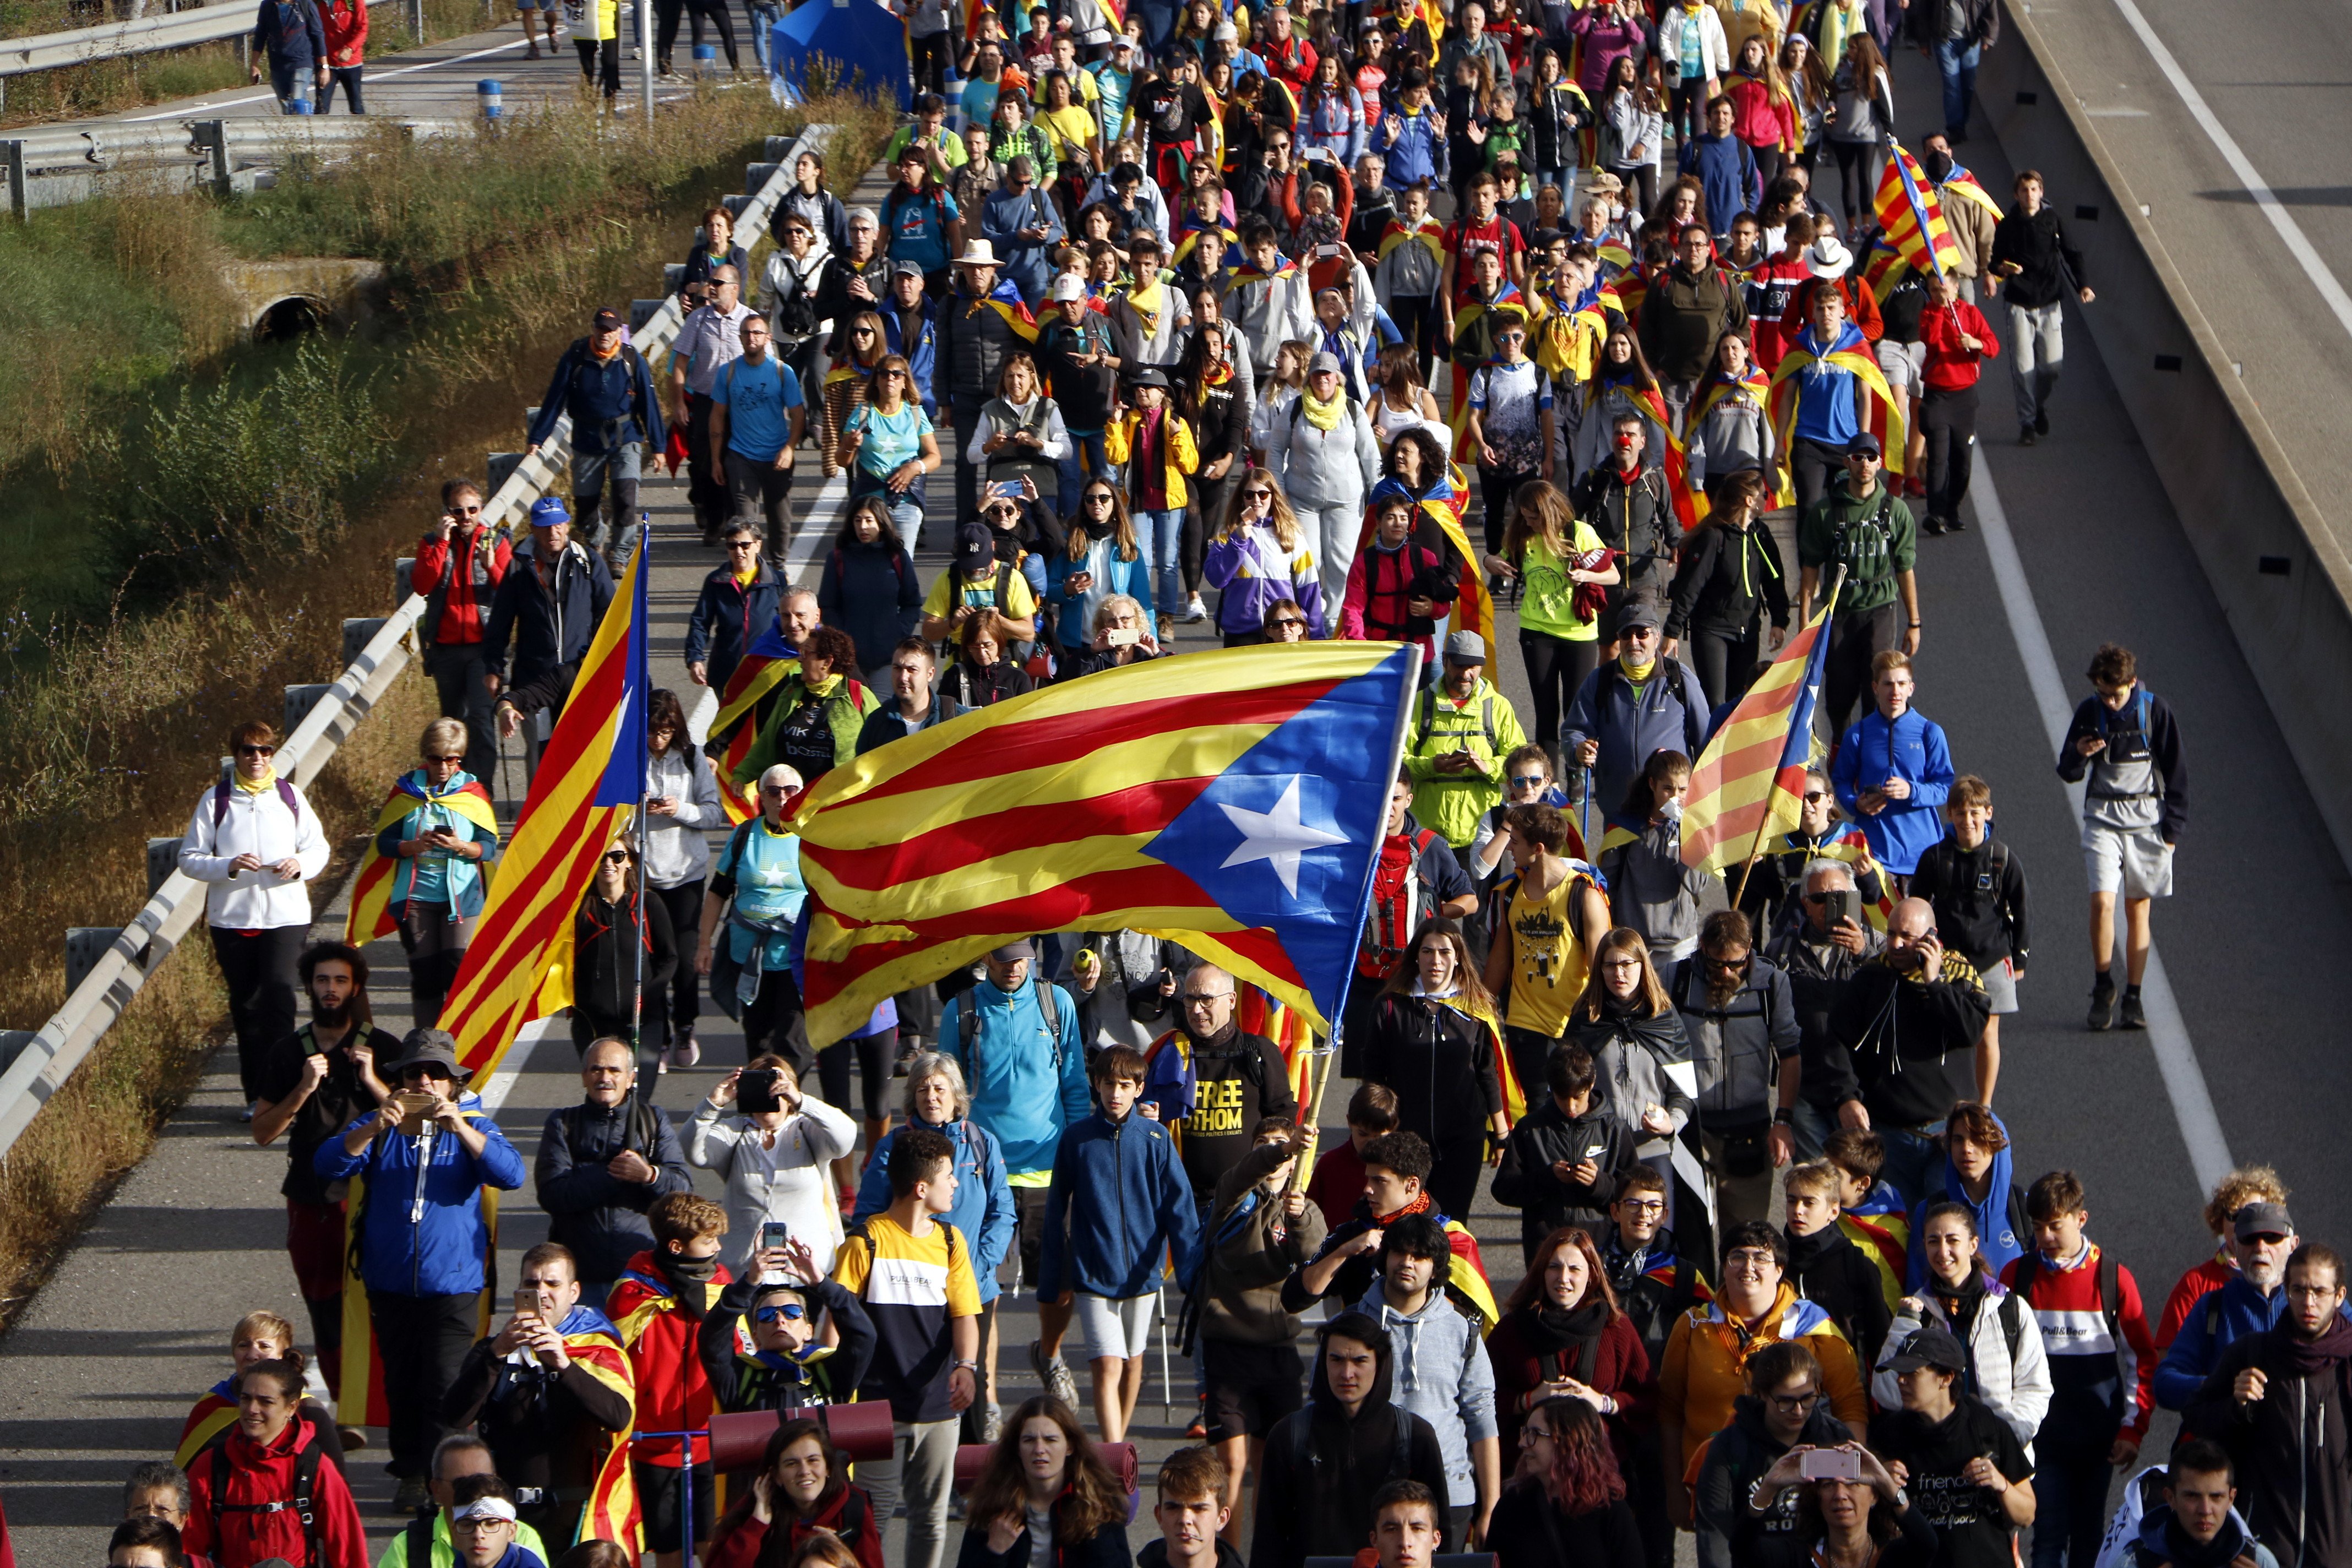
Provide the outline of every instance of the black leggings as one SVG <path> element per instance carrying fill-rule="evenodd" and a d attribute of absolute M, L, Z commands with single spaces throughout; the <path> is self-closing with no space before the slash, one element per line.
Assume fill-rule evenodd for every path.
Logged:
<path fill-rule="evenodd" d="M 913 38 L 910 43 L 912 71 L 916 90 L 944 94 L 945 74 L 950 58 L 949 34 L 942 33 Z"/>
<path fill-rule="evenodd" d="M 601 40 L 575 37 L 572 40 L 578 52 L 584 80 L 592 84 L 601 84 L 602 94 L 608 99 L 616 98 L 620 89 L 620 42 L 617 37 Z"/>
<path fill-rule="evenodd" d="M 651 1048 L 672 1044 L 676 1034 L 691 1030 L 698 1016 L 700 980 L 696 968 L 706 884 L 698 879 L 672 888 L 651 889 L 667 911 L 676 940 L 677 969 L 668 988 L 650 988 L 645 998 L 641 1039 Z"/>
<path fill-rule="evenodd" d="M 1539 477 L 1538 472 L 1490 468 L 1481 464 L 1478 469 L 1481 484 L 1485 547 L 1488 553 L 1498 553 L 1501 549 L 1503 536 L 1518 489 Z M 1473 563 L 1468 569 L 1480 572 L 1484 568 Z"/>
<path fill-rule="evenodd" d="M 835 1041 L 817 1053 L 822 1098 L 834 1108 L 846 1112 L 849 1104 L 852 1056 L 860 1073 L 865 1119 L 870 1121 L 886 1121 L 891 1114 L 887 1094 L 898 1052 L 896 1031 L 886 1031 L 862 1039 Z"/>
<path fill-rule="evenodd" d="M 656 56 L 666 69 L 673 51 L 682 12 L 689 24 L 691 43 L 698 47 L 703 43 L 706 21 L 715 27 L 730 68 L 740 68 L 732 21 L 724 0 L 657 0 L 656 16 L 658 25 Z"/>
<path fill-rule="evenodd" d="M 1761 645 L 1761 622 L 1753 622 L 1743 634 L 1734 637 L 1713 631 L 1692 629 L 1685 638 L 1684 658 L 1694 668 L 1712 708 L 1743 696 L 1754 678 Z"/>
<path fill-rule="evenodd" d="M 1846 226 L 1850 232 L 1863 226 L 1874 209 L 1877 148 L 1871 143 L 1832 139 L 1829 143 L 1833 153 L 1840 174 L 1841 203 Z"/>
<path fill-rule="evenodd" d="M 1586 679 L 1599 667 L 1600 638 L 1572 640 L 1523 628 L 1518 635 L 1522 656 L 1533 694 L 1534 728 L 1529 738 L 1556 758 L 1560 752 L 1559 722 Z"/>

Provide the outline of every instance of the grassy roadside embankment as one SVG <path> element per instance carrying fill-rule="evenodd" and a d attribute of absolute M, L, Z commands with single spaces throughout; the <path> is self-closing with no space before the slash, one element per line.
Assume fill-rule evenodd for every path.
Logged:
<path fill-rule="evenodd" d="M 845 124 L 835 166 L 863 169 L 895 121 L 871 105 L 820 102 L 785 115 L 758 91 L 710 92 L 660 116 L 653 133 L 607 134 L 593 110 L 552 112 L 463 143 L 385 142 L 353 165 L 249 197 L 103 197 L 0 229 L 0 482 L 41 493 L 32 512 L 79 554 L 10 528 L 18 589 L 0 644 L 0 878 L 15 895 L 0 907 L 0 1026 L 35 1027 L 62 1002 L 62 931 L 124 921 L 144 901 L 144 837 L 178 834 L 236 720 L 277 715 L 283 684 L 328 679 L 338 666 L 341 619 L 388 609 L 393 560 L 412 547 L 444 478 L 479 470 L 487 448 L 520 446 L 522 411 L 593 305 L 656 291 L 661 262 L 682 256 L 698 212 L 740 183 L 762 138 L 815 120 Z M 117 1180 L 141 1159 L 221 1035 L 225 1005 L 209 956 L 174 955 L 0 1167 L 0 1328 Z M 375 323 L 348 337 L 275 349 L 235 344 L 218 265 L 234 257 L 354 256 L 383 262 L 390 288 Z M 435 705 L 429 684 L 412 672 L 310 791 L 332 840 L 347 847 L 362 831 Z M 77 595 L 29 555 L 68 558 L 87 588 Z"/>

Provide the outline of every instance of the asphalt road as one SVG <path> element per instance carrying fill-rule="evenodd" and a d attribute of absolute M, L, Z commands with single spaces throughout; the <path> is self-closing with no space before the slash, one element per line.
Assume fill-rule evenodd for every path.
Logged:
<path fill-rule="evenodd" d="M 2347 1099 L 2336 1057 L 2340 954 L 2352 948 L 2343 872 L 2087 336 L 2077 331 L 2051 437 L 2031 450 L 2011 445 L 2000 366 L 1990 376 L 1974 527 L 1964 535 L 1922 542 L 1923 620 L 1918 707 L 1948 728 L 1957 764 L 1992 784 L 1997 827 L 2032 879 L 2035 941 L 2020 1013 L 2007 1022 L 1999 1109 L 2016 1140 L 2019 1180 L 2067 1164 L 2087 1184 L 2095 1235 L 2136 1270 L 2154 1298 L 2205 1253 L 2200 1171 L 2224 1158 L 2274 1163 L 2286 1176 L 2305 1234 L 2341 1241 L 2352 1218 L 2352 1193 L 2335 1149 Z M 244 1310 L 272 1304 L 299 1321 L 275 1193 L 281 1155 L 255 1150 L 235 1120 L 233 1079 L 216 1072 L 117 1195 L 0 1352 L 0 1481 L 23 1560 L 35 1568 L 95 1558 L 129 1464 L 167 1453 L 188 1403 L 225 1370 L 226 1328 Z M 2080 671 L 2105 639 L 2134 647 L 2147 679 L 2180 714 L 2195 780 L 2176 898 L 2159 907 L 2156 932 L 2181 1025 L 2179 1034 L 2084 1032 L 2085 895 L 2073 806 L 2057 781 L 2032 672 L 2054 668 L 2063 707 L 2085 689 Z M 698 580 L 714 560 L 693 542 L 680 489 L 648 486 L 656 517 L 655 644 L 660 678 L 688 691 L 677 653 Z M 543 1117 L 575 1093 L 561 1033 L 514 1075 L 499 1119 L 528 1156 Z M 659 1101 L 682 1115 L 740 1047 L 721 1019 L 709 1020 L 707 1066 L 663 1080 Z M 1511 1218 L 1482 1198 L 1474 1217 L 1500 1288 L 1517 1272 Z M 1020 1351 L 1031 1333 L 1025 1301 L 1009 1312 L 1003 1387 L 1013 1401 L 1032 1387 Z M 389 1531 L 379 1447 L 354 1456 L 372 1528 Z M 404 1023 L 396 945 L 382 944 L 377 998 L 387 1027 Z M 1171 1446 L 1182 1417 L 1158 1425 L 1156 1371 L 1139 1428 L 1148 1462 Z M 515 1203 L 502 1233 L 507 1265 L 544 1230 L 529 1204 Z M 1979 136 L 1968 158 L 1991 189 L 2009 182 L 1997 148 Z M 1932 101 L 1924 66 L 1905 56 L 1897 89 L 1913 105 Z M 925 574 L 938 570 L 946 516 L 935 503 Z M 2296 275 L 2276 280 L 2278 312 L 2301 309 Z M 1507 693 L 1526 696 L 1515 652 L 1496 670 Z M 2006 600 L 1995 565 L 2012 558 L 2017 568 Z M 2168 1092 L 2158 1053 L 2169 1045 L 2176 1068 Z M 2307 26 L 2295 36 L 2320 49 L 2327 29 Z M 2196 1116 L 2200 1092 L 2210 1096 L 2210 1127 Z"/>

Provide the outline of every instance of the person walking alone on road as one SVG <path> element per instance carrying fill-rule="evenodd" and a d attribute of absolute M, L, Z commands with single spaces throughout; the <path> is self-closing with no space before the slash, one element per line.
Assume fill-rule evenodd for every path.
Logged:
<path fill-rule="evenodd" d="M 2082 842 L 2091 891 L 2090 933 L 2095 973 L 2087 1026 L 2105 1031 L 2117 1021 L 2111 967 L 2115 943 L 2115 906 L 2119 891 L 2125 903 L 2126 980 L 2119 1016 L 2126 1029 L 2146 1026 L 2140 989 L 2151 944 L 2150 900 L 2171 895 L 2173 854 L 2188 813 L 2188 777 L 2179 726 L 2168 706 L 2137 679 L 2132 650 L 2109 643 L 2101 647 L 2087 671 L 2096 694 L 2079 705 L 2059 751 L 2058 773 L 2067 784 L 2087 779 Z"/>
<path fill-rule="evenodd" d="M 2012 353 L 2011 374 L 2020 428 L 2019 445 L 2031 446 L 2049 431 L 2048 402 L 2063 363 L 2062 303 L 2071 291 L 2083 305 L 2092 303 L 2095 293 L 2084 283 L 2082 255 L 2064 236 L 2054 209 L 2044 203 L 2044 183 L 2038 171 L 2020 171 L 2015 183 L 2016 206 L 1996 225 L 1992 255 L 1985 287 L 1988 298 L 2005 289 Z"/>
<path fill-rule="evenodd" d="M 1918 420 L 1926 443 L 1927 517 L 1923 528 L 1932 536 L 1966 529 L 1958 509 L 1969 489 L 1975 442 L 1980 361 L 1999 355 L 2000 340 L 1978 308 L 1958 297 L 1959 279 L 1948 272 L 1926 278 L 1927 303 L 1920 319 L 1920 342 L 1927 353 Z"/>
<path fill-rule="evenodd" d="M 240 725 L 230 734 L 231 767 L 200 799 L 180 846 L 178 870 L 207 885 L 206 917 L 213 946 L 229 997 L 246 1121 L 252 1120 L 267 1049 L 296 1026 L 296 960 L 308 938 L 312 909 L 304 884 L 325 869 L 330 849 L 315 812 L 297 784 L 273 770 L 279 736 L 274 727 L 259 720 Z"/>

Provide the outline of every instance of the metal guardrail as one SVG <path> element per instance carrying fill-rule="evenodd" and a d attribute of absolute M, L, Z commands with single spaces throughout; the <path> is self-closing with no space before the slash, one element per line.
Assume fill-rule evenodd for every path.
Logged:
<path fill-rule="evenodd" d="M 135 123 L 100 122 L 37 129 L 0 138 L 0 177 L 5 177 L 10 211 L 20 219 L 35 207 L 63 205 L 95 195 L 101 176 L 117 174 L 158 176 L 167 184 L 210 185 L 224 195 L 248 171 L 271 166 L 290 154 L 346 155 L 392 125 L 412 138 L 470 134 L 486 122 L 472 119 L 382 117 L 331 119 L 301 117 L 223 118 Z"/>
<path fill-rule="evenodd" d="M 254 29 L 254 11 L 241 0 L 222 0 L 219 4 L 163 15 L 0 41 L 0 92 L 6 78 L 87 64 L 102 59 L 157 52 L 249 37 Z M 421 13 L 421 0 L 405 0 L 414 23 Z M 393 0 L 366 0 L 372 7 Z"/>
<path fill-rule="evenodd" d="M 195 926 L 205 907 L 205 886 L 173 868 L 127 927 L 113 930 L 104 950 L 72 985 L 65 1004 L 37 1032 L 0 1031 L 0 1160 L 5 1158 L 44 1105 L 59 1090 L 150 979 Z M 397 609 L 378 626 L 336 681 L 321 691 L 289 688 L 289 708 L 299 689 L 309 709 L 281 746 L 277 762 L 299 784 L 312 783 L 414 657 L 409 636 L 425 608 L 425 597 L 406 591 Z M 485 507 L 485 521 L 511 528 L 520 525 L 531 501 L 568 478 L 568 420 L 560 420 L 548 443 L 519 462 Z M 821 148 L 834 126 L 809 126 L 778 161 L 772 137 L 768 152 L 778 166 L 740 210 L 739 229 L 758 234 L 793 184 L 790 169 L 801 147 Z M 650 361 L 670 347 L 683 321 L 678 297 L 673 292 L 633 336 L 634 344 Z M 109 928 L 76 928 L 83 954 L 107 934 Z M 158 869 L 173 840 L 148 840 L 149 863 Z M 363 623 L 346 622 L 347 637 Z M 397 582 L 406 590 L 404 562 Z"/>

